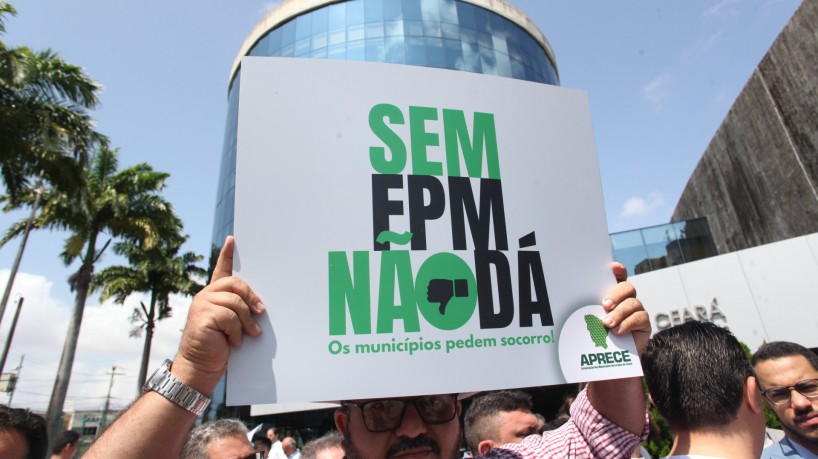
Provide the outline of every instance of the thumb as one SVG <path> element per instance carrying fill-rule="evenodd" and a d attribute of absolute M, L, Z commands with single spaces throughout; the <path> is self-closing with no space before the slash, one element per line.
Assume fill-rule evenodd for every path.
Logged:
<path fill-rule="evenodd" d="M 628 275 L 626 266 L 621 263 L 614 262 L 610 265 L 617 282 L 623 282 L 627 280 Z"/>
<path fill-rule="evenodd" d="M 440 303 L 439 311 L 441 315 L 445 315 L 445 310 L 447 305 L 451 299 L 452 297 L 448 295 L 447 295 Z"/>

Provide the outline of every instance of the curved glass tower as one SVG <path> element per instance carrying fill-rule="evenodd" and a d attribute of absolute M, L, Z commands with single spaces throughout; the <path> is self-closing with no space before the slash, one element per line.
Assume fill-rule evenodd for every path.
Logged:
<path fill-rule="evenodd" d="M 216 251 L 233 229 L 240 67 L 241 58 L 245 55 L 328 59 L 379 62 L 433 67 L 495 75 L 555 85 L 560 84 L 553 52 L 543 34 L 526 15 L 504 0 L 285 0 L 265 17 L 247 37 L 233 65 L 228 92 L 228 109 L 213 229 L 213 246 Z M 224 397 L 216 396 L 213 404 L 218 410 Z M 218 388 L 216 394 L 223 394 L 223 388 Z"/>
<path fill-rule="evenodd" d="M 545 37 L 527 16 L 503 0 L 290 0 L 282 3 L 262 20 L 246 39 L 231 72 L 228 96 L 228 109 L 213 231 L 213 244 L 218 247 L 233 229 L 235 171 L 240 70 L 240 59 L 244 55 L 313 58 L 381 62 L 434 67 L 496 75 L 548 84 L 559 85 L 559 80 L 554 55 Z"/>

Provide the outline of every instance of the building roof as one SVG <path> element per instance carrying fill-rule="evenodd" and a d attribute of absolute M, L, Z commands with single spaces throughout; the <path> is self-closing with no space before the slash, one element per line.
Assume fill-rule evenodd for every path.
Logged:
<path fill-rule="evenodd" d="M 341 0 L 285 0 L 268 13 L 253 29 L 244 41 L 233 63 L 228 81 L 232 82 L 240 66 L 241 59 L 249 52 L 252 47 L 270 31 L 291 19 L 309 11 L 317 9 L 330 4 L 339 2 Z M 557 69 L 556 58 L 552 49 L 544 35 L 536 25 L 527 15 L 505 0 L 458 0 L 463 2 L 472 4 L 493 12 L 509 20 L 523 29 L 537 41 L 553 64 Z"/>

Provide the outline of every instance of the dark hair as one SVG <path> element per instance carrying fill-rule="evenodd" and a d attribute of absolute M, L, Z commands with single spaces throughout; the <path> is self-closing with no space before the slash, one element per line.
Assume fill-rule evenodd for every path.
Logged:
<path fill-rule="evenodd" d="M 818 356 L 809 349 L 796 343 L 784 341 L 774 341 L 776 342 L 765 343 L 753 354 L 751 362 L 754 368 L 759 363 L 766 360 L 777 359 L 795 356 L 803 356 L 810 364 L 814 370 L 818 371 Z"/>
<path fill-rule="evenodd" d="M 0 430 L 14 430 L 18 432 L 26 439 L 28 447 L 27 459 L 41 459 L 45 458 L 48 451 L 48 438 L 46 424 L 45 420 L 40 416 L 26 409 L 15 409 L 4 405 L 0 405 Z"/>
<path fill-rule="evenodd" d="M 303 446 L 301 453 L 301 459 L 314 459 L 317 457 L 318 453 L 327 449 L 338 447 L 343 449 L 343 437 L 341 433 L 337 431 L 331 431 L 320 437 L 310 441 Z"/>
<path fill-rule="evenodd" d="M 268 449 L 272 447 L 272 441 L 264 434 L 266 433 L 259 432 L 255 432 L 252 438 L 252 442 L 254 443 L 258 441 L 263 443 Z"/>
<path fill-rule="evenodd" d="M 56 437 L 53 443 L 52 450 L 52 454 L 58 454 L 68 445 L 73 445 L 77 443 L 80 438 L 80 434 L 72 430 L 67 430 L 59 433 Z"/>
<path fill-rule="evenodd" d="M 690 321 L 659 332 L 650 339 L 641 358 L 641 362 L 649 392 L 658 411 L 668 422 L 672 429 L 695 430 L 705 428 L 716 428 L 726 426 L 735 419 L 742 402 L 746 378 L 755 374 L 740 343 L 730 331 L 707 322 Z"/>
<path fill-rule="evenodd" d="M 497 427 L 496 422 L 498 413 L 518 411 L 531 412 L 532 406 L 532 399 L 530 395 L 521 391 L 506 390 L 487 393 L 475 398 L 465 413 L 464 422 L 464 430 L 467 446 L 474 455 L 478 454 L 478 444 L 485 439 L 489 439 L 497 435 Z"/>

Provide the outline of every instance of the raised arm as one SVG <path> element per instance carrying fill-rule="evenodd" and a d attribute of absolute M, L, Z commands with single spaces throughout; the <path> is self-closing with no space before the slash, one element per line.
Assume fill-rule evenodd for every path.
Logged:
<path fill-rule="evenodd" d="M 592 405 L 601 415 L 634 434 L 641 435 L 645 427 L 646 399 L 641 378 L 626 378 L 617 380 L 597 381 L 588 384 L 588 397 Z M 648 315 L 637 298 L 634 286 L 626 281 L 627 277 L 626 267 L 619 263 L 613 263 L 612 268 L 618 282 L 603 301 L 603 307 L 609 312 L 603 322 L 614 334 L 633 333 L 638 353 L 641 357 L 650 336 L 651 328 Z"/>
<path fill-rule="evenodd" d="M 243 333 L 256 337 L 262 332 L 252 315 L 264 312 L 264 305 L 261 300 L 243 280 L 232 276 L 234 241 L 228 236 L 219 256 L 210 284 L 195 296 L 191 305 L 179 348 L 170 370 L 171 374 L 183 383 L 204 394 L 211 395 L 216 385 L 226 370 L 230 346 L 240 346 Z M 187 435 L 197 416 L 155 392 L 149 392 L 143 395 L 116 420 L 91 447 L 83 457 L 94 458 L 131 457 L 177 458 Z"/>

